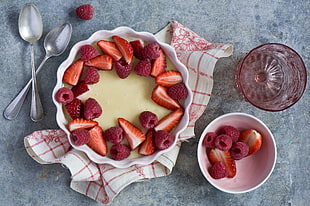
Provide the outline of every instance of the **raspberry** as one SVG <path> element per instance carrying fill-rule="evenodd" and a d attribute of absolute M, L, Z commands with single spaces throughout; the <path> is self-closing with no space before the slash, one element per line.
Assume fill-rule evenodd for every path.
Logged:
<path fill-rule="evenodd" d="M 71 88 L 71 89 L 73 93 L 74 97 L 77 97 L 86 92 L 89 91 L 89 87 L 88 86 L 85 82 L 81 81 L 79 82 L 77 82 L 79 83 Z"/>
<path fill-rule="evenodd" d="M 94 10 L 93 6 L 89 4 L 84 4 L 86 5 L 82 5 L 76 8 L 76 15 L 80 18 L 84 20 L 88 20 L 92 19 L 94 11 Z"/>
<path fill-rule="evenodd" d="M 141 113 L 139 117 L 140 122 L 143 128 L 147 129 L 148 130 L 153 128 L 157 125 L 158 121 L 158 119 L 157 115 L 149 111 L 145 111 Z"/>
<path fill-rule="evenodd" d="M 76 129 L 78 130 L 74 130 L 71 134 L 70 137 L 73 144 L 77 146 L 80 146 L 88 143 L 90 139 L 90 134 L 88 130 L 84 129 Z"/>
<path fill-rule="evenodd" d="M 123 79 L 128 77 L 132 69 L 132 64 L 128 64 L 126 61 L 122 60 L 115 62 L 115 68 L 117 73 L 119 77 Z"/>
<path fill-rule="evenodd" d="M 110 142 L 114 144 L 116 144 L 120 143 L 123 139 L 124 138 L 123 133 L 123 129 L 120 127 L 112 127 L 108 129 L 104 132 L 104 136 L 105 140 Z"/>
<path fill-rule="evenodd" d="M 172 145 L 172 144 L 174 140 L 173 136 L 171 135 L 167 132 L 163 130 L 158 130 L 160 131 L 155 132 L 154 136 L 155 140 L 155 144 L 157 148 L 161 150 L 166 149 L 171 145 Z"/>
<path fill-rule="evenodd" d="M 93 120 L 91 119 L 98 118 L 102 113 L 102 109 L 98 102 L 94 99 L 92 98 L 88 98 L 84 104 L 84 118 L 88 120 Z"/>
<path fill-rule="evenodd" d="M 215 146 L 216 147 L 221 150 L 223 151 L 227 151 L 231 148 L 232 144 L 232 140 L 230 136 L 223 134 L 220 135 L 216 137 L 214 142 Z"/>
<path fill-rule="evenodd" d="M 73 119 L 81 118 L 83 113 L 83 105 L 81 100 L 76 98 L 74 99 L 69 103 L 65 105 L 65 107 L 68 113 L 71 117 Z"/>
<path fill-rule="evenodd" d="M 148 60 L 147 59 L 139 61 L 135 67 L 134 72 L 139 75 L 142 76 L 146 77 L 150 75 L 151 71 L 151 62 Z"/>
<path fill-rule="evenodd" d="M 208 148 L 214 148 L 215 146 L 215 138 L 217 137 L 216 133 L 212 132 L 208 132 L 205 136 L 203 141 L 203 145 Z"/>
<path fill-rule="evenodd" d="M 248 145 L 242 142 L 237 142 L 233 144 L 230 150 L 230 153 L 232 158 L 237 160 L 241 159 L 246 156 L 247 156 L 248 152 L 249 152 L 249 148 Z"/>
<path fill-rule="evenodd" d="M 100 81 L 99 80 L 100 77 L 97 69 L 93 67 L 88 67 L 85 72 L 84 81 L 87 84 L 94 84 Z"/>
<path fill-rule="evenodd" d="M 87 61 L 97 56 L 98 56 L 98 52 L 93 46 L 89 45 L 83 45 L 80 49 L 79 51 L 80 57 L 81 60 L 86 61 Z"/>
<path fill-rule="evenodd" d="M 111 155 L 114 160 L 122 160 L 126 158 L 130 155 L 130 148 L 128 146 L 121 144 L 116 144 L 111 147 L 110 152 Z"/>
<path fill-rule="evenodd" d="M 131 41 L 130 43 L 133 49 L 134 55 L 136 58 L 142 60 L 143 58 L 142 54 L 143 46 L 142 41 L 140 40 L 133 40 L 135 41 Z"/>
<path fill-rule="evenodd" d="M 174 99 L 177 100 L 185 99 L 187 97 L 188 93 L 188 91 L 184 83 L 180 83 L 173 85 L 174 86 L 168 88 L 168 92 L 167 90 L 169 96 Z"/>
<path fill-rule="evenodd" d="M 61 88 L 56 92 L 55 97 L 56 101 L 60 103 L 65 104 L 70 103 L 74 98 L 73 91 L 72 93 L 71 89 L 63 87 L 64 88 Z"/>
<path fill-rule="evenodd" d="M 221 134 L 225 134 L 231 137 L 231 138 L 233 142 L 237 142 L 239 138 L 240 134 L 239 130 L 232 126 L 228 125 L 226 126 L 225 126 L 221 128 L 219 133 Z"/>
<path fill-rule="evenodd" d="M 160 45 L 156 42 L 152 42 L 154 43 L 151 43 L 145 46 L 141 52 L 142 54 L 143 59 L 148 59 L 152 60 L 153 59 L 157 59 L 160 55 Z"/>
<path fill-rule="evenodd" d="M 227 169 L 222 161 L 219 161 L 215 163 L 209 170 L 210 175 L 215 179 L 220 179 L 228 176 L 229 171 Z"/>

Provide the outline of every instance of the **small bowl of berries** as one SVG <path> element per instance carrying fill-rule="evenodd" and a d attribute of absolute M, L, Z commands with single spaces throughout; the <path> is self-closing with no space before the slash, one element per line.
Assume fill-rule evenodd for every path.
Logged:
<path fill-rule="evenodd" d="M 224 192 L 235 194 L 249 192 L 261 186 L 270 176 L 275 166 L 277 153 L 276 148 L 276 144 L 273 135 L 266 125 L 262 121 L 251 115 L 243 113 L 228 113 L 217 118 L 208 125 L 203 132 L 199 140 L 197 153 L 199 165 L 204 177 L 208 180 L 211 185 Z"/>

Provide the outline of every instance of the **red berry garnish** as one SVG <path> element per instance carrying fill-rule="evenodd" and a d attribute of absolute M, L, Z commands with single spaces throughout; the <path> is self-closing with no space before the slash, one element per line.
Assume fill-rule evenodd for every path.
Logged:
<path fill-rule="evenodd" d="M 237 143 L 233 143 L 232 148 L 231 146 L 230 153 L 232 158 L 238 160 L 243 158 L 248 155 L 249 149 L 248 145 L 242 142 L 235 142 Z"/>
<path fill-rule="evenodd" d="M 134 40 L 129 43 L 132 45 L 134 56 L 138 59 L 142 60 L 143 59 L 142 52 L 143 48 L 143 44 L 141 40 L 137 39 L 139 40 Z"/>
<path fill-rule="evenodd" d="M 132 66 L 131 62 L 129 65 L 126 61 L 123 60 L 122 60 L 115 62 L 115 68 L 116 72 L 120 78 L 125 79 L 123 78 L 127 78 L 132 70 Z"/>
<path fill-rule="evenodd" d="M 90 45 L 83 45 L 80 49 L 79 51 L 80 57 L 81 60 L 86 61 L 87 61 L 99 55 L 97 49 Z"/>
<path fill-rule="evenodd" d="M 105 140 L 110 142 L 114 144 L 117 144 L 121 142 L 124 138 L 123 133 L 123 129 L 120 127 L 112 127 L 108 129 L 104 132 L 104 136 Z"/>
<path fill-rule="evenodd" d="M 208 148 L 214 148 L 215 146 L 215 138 L 217 137 L 216 133 L 212 132 L 208 132 L 205 136 L 203 141 L 203 145 Z"/>
<path fill-rule="evenodd" d="M 176 100 L 186 99 L 185 98 L 187 97 L 188 93 L 188 91 L 184 83 L 179 83 L 174 85 L 170 87 L 169 87 L 167 92 L 170 97 Z"/>
<path fill-rule="evenodd" d="M 230 136 L 223 134 L 220 135 L 216 137 L 214 142 L 215 146 L 216 147 L 221 150 L 223 151 L 227 151 L 231 148 L 232 144 L 232 140 Z"/>
<path fill-rule="evenodd" d="M 155 142 L 156 147 L 161 150 L 167 149 L 171 144 L 172 146 L 173 140 L 174 142 L 174 137 L 169 133 L 165 131 L 161 130 L 160 130 L 156 132 L 155 132 L 154 136 Z"/>
<path fill-rule="evenodd" d="M 73 144 L 77 146 L 80 146 L 88 143 L 90 139 L 90 134 L 88 130 L 84 129 L 76 129 L 78 130 L 74 130 L 71 134 L 70 137 Z"/>
<path fill-rule="evenodd" d="M 112 159 L 117 160 L 122 160 L 126 158 L 130 155 L 130 148 L 128 146 L 121 144 L 116 144 L 112 146 L 110 150 L 110 153 L 112 157 Z"/>
<path fill-rule="evenodd" d="M 77 97 L 90 90 L 89 89 L 89 88 L 87 84 L 83 81 L 80 81 L 76 84 L 78 85 L 73 86 L 71 89 L 73 93 L 74 97 Z"/>
<path fill-rule="evenodd" d="M 158 119 L 157 115 L 149 111 L 145 111 L 141 113 L 139 117 L 140 122 L 142 127 L 148 130 L 154 128 L 158 123 Z"/>
<path fill-rule="evenodd" d="M 151 71 L 151 62 L 149 60 L 145 59 L 146 60 L 140 60 L 137 64 L 134 69 L 134 72 L 139 75 L 142 76 L 146 77 L 150 75 Z"/>
<path fill-rule="evenodd" d="M 83 105 L 81 100 L 76 98 L 74 99 L 69 103 L 65 105 L 65 107 L 68 113 L 72 119 L 82 118 L 83 110 Z"/>
<path fill-rule="evenodd" d="M 158 58 L 160 55 L 160 46 L 157 42 L 154 42 L 150 43 L 143 48 L 142 53 L 142 57 L 145 59 L 150 59 L 150 60 Z"/>
<path fill-rule="evenodd" d="M 229 172 L 222 161 L 217 161 L 209 170 L 210 175 L 215 179 L 220 179 L 228 176 Z"/>
<path fill-rule="evenodd" d="M 231 138 L 233 142 L 237 142 L 239 138 L 240 134 L 240 131 L 234 127 L 229 125 L 225 126 L 224 126 L 220 129 L 219 133 L 221 134 L 225 134 L 231 137 Z"/>
<path fill-rule="evenodd" d="M 68 88 L 64 87 L 62 88 L 61 88 L 56 92 L 55 97 L 56 101 L 60 103 L 65 104 L 70 103 L 74 98 L 73 92 Z"/>
<path fill-rule="evenodd" d="M 92 5 L 88 4 L 84 4 L 86 5 L 82 5 L 76 8 L 76 15 L 80 18 L 84 20 L 88 20 L 92 19 L 94 13 L 94 9 Z"/>
<path fill-rule="evenodd" d="M 87 120 L 91 120 L 95 118 L 98 118 L 102 113 L 102 109 L 98 102 L 94 99 L 93 98 L 89 98 L 85 101 L 84 106 L 84 118 Z"/>
<path fill-rule="evenodd" d="M 88 67 L 85 72 L 84 77 L 84 82 L 87 84 L 94 84 L 98 82 L 99 82 L 100 76 L 97 69 L 93 67 Z"/>

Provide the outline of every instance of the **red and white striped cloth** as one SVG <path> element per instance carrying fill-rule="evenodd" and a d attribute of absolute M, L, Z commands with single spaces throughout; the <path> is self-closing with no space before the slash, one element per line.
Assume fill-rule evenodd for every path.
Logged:
<path fill-rule="evenodd" d="M 190 121 L 188 127 L 180 136 L 180 140 L 174 148 L 168 152 L 162 155 L 155 161 L 148 165 L 135 165 L 128 168 L 119 169 L 107 164 L 97 164 L 91 161 L 85 154 L 70 147 L 66 134 L 61 129 L 37 131 L 24 138 L 25 147 L 29 155 L 35 160 L 41 164 L 61 163 L 69 169 L 72 175 L 71 188 L 101 203 L 107 204 L 111 202 L 123 188 L 134 182 L 167 175 L 171 173 L 176 161 L 182 141 L 190 138 L 194 136 L 194 128 L 196 120 L 202 115 L 207 105 L 210 98 L 213 85 L 213 70 L 218 59 L 222 57 L 227 57 L 231 55 L 233 50 L 232 45 L 226 44 L 214 44 L 207 41 L 176 21 L 172 21 L 166 27 L 156 34 L 157 38 L 162 41 L 172 45 L 175 49 L 179 60 L 189 69 L 189 83 L 193 93 L 193 102 L 190 108 Z"/>

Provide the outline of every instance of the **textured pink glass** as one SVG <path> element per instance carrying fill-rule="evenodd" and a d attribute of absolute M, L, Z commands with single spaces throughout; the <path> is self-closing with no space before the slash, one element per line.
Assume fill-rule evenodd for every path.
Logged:
<path fill-rule="evenodd" d="M 307 76 L 306 68 L 302 59 L 294 50 L 284 45 L 276 43 L 268 43 L 257 47 L 250 51 L 239 63 L 236 70 L 235 77 L 236 86 L 244 97 L 246 101 L 261 109 L 269 111 L 281 111 L 295 104 L 301 97 L 304 92 L 306 86 Z"/>

